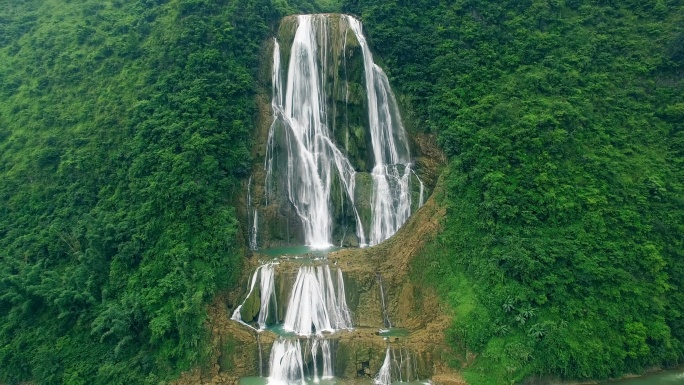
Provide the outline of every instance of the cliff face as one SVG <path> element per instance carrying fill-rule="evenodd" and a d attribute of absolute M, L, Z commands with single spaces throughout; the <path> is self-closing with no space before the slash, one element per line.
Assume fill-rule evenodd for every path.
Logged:
<path fill-rule="evenodd" d="M 376 187 L 373 174 L 378 152 L 374 151 L 369 113 L 367 62 L 360 41 L 350 28 L 349 19 L 341 15 L 317 15 L 311 20 L 315 25 L 315 61 L 307 71 L 320 70 L 319 82 L 323 90 L 319 107 L 333 147 L 339 150 L 331 161 L 339 162 L 341 157 L 352 167 L 354 186 L 351 198 L 342 174 L 332 178 L 330 196 L 333 244 L 352 247 L 328 253 L 326 259 L 311 258 L 305 262 L 281 256 L 273 269 L 275 311 L 269 313 L 268 324 L 282 323 L 297 273 L 302 264 L 323 265 L 342 271 L 347 303 L 352 316 L 353 330 L 339 330 L 325 338 L 331 345 L 335 377 L 346 382 L 367 381 L 377 375 L 387 357 L 394 361 L 395 372 L 404 380 L 441 378 L 441 382 L 458 384 L 462 380 L 447 369 L 446 360 L 451 353 L 446 344 L 445 330 L 450 324 L 450 314 L 441 304 L 435 292 L 412 279 L 411 260 L 420 257 L 423 247 L 439 230 L 445 215 L 445 208 L 433 198 L 426 199 L 436 188 L 437 176 L 444 159 L 433 138 L 416 130 L 415 123 L 410 122 L 405 131 L 401 121 L 390 134 L 405 142 L 408 164 L 402 171 L 410 178 L 410 211 L 415 213 L 394 236 L 376 246 L 359 249 L 358 222 L 368 231 L 372 215 L 372 190 Z M 245 194 L 240 206 L 245 240 L 254 250 L 247 261 L 239 287 L 218 297 L 210 307 L 208 324 L 212 334 L 212 364 L 208 369 L 185 373 L 177 383 L 236 383 L 240 377 L 269 376 L 269 355 L 279 333 L 269 330 L 258 332 L 230 319 L 238 307 L 240 319 L 251 325 L 256 325 L 264 295 L 258 284 L 252 286 L 252 273 L 274 257 L 259 252 L 268 247 L 305 244 L 305 229 L 288 192 L 289 184 L 299 182 L 290 178 L 291 152 L 290 121 L 280 122 L 273 115 L 288 115 L 280 109 L 287 77 L 295 75 L 287 68 L 291 56 L 308 54 L 292 48 L 300 19 L 293 15 L 282 20 L 276 38 L 263 43 L 260 74 L 259 115 L 254 136 L 252 175 L 245 184 Z M 398 116 L 397 103 L 390 91 L 384 114 Z M 304 354 L 305 365 L 316 358 Z"/>
<path fill-rule="evenodd" d="M 360 220 L 367 239 L 372 216 L 373 169 L 376 165 L 369 118 L 369 104 L 362 47 L 343 15 L 326 14 L 315 16 L 314 21 L 317 31 L 315 64 L 320 72 L 322 123 L 329 133 L 330 143 L 340 152 L 329 162 L 347 161 L 354 175 L 352 197 L 347 191 L 346 180 L 338 173 L 332 176 L 329 195 L 332 227 L 332 244 L 355 247 L 360 243 L 357 226 Z M 274 55 L 278 55 L 280 70 L 275 81 L 285 85 L 288 81 L 291 51 L 298 24 L 297 16 L 288 16 L 282 20 L 276 36 L 265 43 L 262 49 L 262 67 L 260 71 L 260 92 L 257 98 L 259 110 L 252 151 L 254 162 L 251 175 L 246 187 L 247 192 L 241 202 L 240 211 L 243 222 L 249 224 L 243 229 L 246 243 L 259 248 L 301 244 L 305 243 L 302 222 L 288 195 L 289 183 L 299 183 L 287 173 L 288 168 L 293 166 L 288 157 L 291 150 L 287 129 L 274 126 L 273 106 L 276 84 L 274 80 Z M 407 157 L 410 161 L 409 191 L 411 212 L 417 210 L 421 201 L 421 183 L 423 200 L 428 197 L 436 181 L 438 169 L 444 158 L 433 137 L 422 133 L 414 133 L 414 122 L 408 121 L 405 134 L 401 120 L 397 118 L 402 141 L 407 141 Z M 392 100 L 387 110 L 397 109 L 396 103 Z M 387 114 L 396 114 L 398 118 L 398 111 L 388 111 Z M 271 174 L 266 173 L 268 168 L 272 169 Z"/>
<path fill-rule="evenodd" d="M 366 381 L 378 373 L 389 347 L 395 357 L 404 357 L 403 366 L 416 379 L 432 379 L 438 383 L 453 384 L 465 384 L 458 374 L 447 368 L 447 360 L 454 355 L 447 345 L 445 331 L 451 324 L 452 315 L 447 306 L 440 302 L 437 293 L 412 279 L 420 273 L 412 270 L 412 259 L 421 257 L 422 249 L 440 229 L 445 218 L 445 210 L 438 197 L 432 196 L 395 236 L 380 245 L 363 249 L 346 249 L 328 254 L 328 263 L 343 268 L 348 303 L 353 316 L 354 329 L 350 331 L 339 331 L 329 338 L 333 340 L 335 376 L 346 382 Z M 205 371 L 198 370 L 183 375 L 178 384 L 210 383 L 215 384 L 235 384 L 240 377 L 268 375 L 268 356 L 277 335 L 269 331 L 258 333 L 229 319 L 235 308 L 242 303 L 247 294 L 250 276 L 244 276 L 241 287 L 218 298 L 211 307 L 209 323 L 213 341 L 213 364 Z M 282 261 L 278 268 L 276 282 L 290 280 L 297 263 Z M 383 289 L 387 315 L 395 331 L 387 336 L 379 335 L 378 331 L 386 326 L 382 303 L 380 281 Z M 266 256 L 255 254 L 245 271 L 253 271 Z M 276 284 L 278 303 L 285 303 L 288 294 L 279 289 L 290 285 Z M 248 297 L 243 312 L 246 320 L 257 313 L 250 308 Z M 259 292 L 252 292 L 253 302 L 258 306 Z M 440 195 L 441 188 L 437 187 L 434 194 Z"/>

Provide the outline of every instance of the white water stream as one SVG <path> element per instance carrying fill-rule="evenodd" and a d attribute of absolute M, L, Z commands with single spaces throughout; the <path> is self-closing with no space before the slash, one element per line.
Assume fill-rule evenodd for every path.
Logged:
<path fill-rule="evenodd" d="M 334 286 L 329 265 L 323 266 L 303 266 L 299 268 L 298 274 L 288 303 L 287 312 L 284 323 L 284 329 L 302 336 L 320 335 L 324 332 L 332 332 L 343 329 L 351 329 L 352 325 L 349 310 L 344 297 L 344 283 L 340 269 L 338 267 L 337 284 L 337 291 Z"/>
<path fill-rule="evenodd" d="M 370 228 L 370 244 L 375 245 L 392 236 L 411 215 L 411 202 L 410 185 L 411 167 L 408 143 L 395 98 L 391 90 L 387 77 L 382 69 L 373 62 L 372 55 L 362 31 L 361 21 L 346 15 L 345 17 L 361 46 L 364 60 L 366 91 L 367 92 L 369 121 L 375 165 L 372 171 L 373 184 L 372 197 L 372 224 Z"/>
<path fill-rule="evenodd" d="M 411 352 L 404 348 L 392 348 L 388 345 L 383 363 L 380 369 L 373 380 L 376 385 L 389 385 L 395 382 L 405 382 L 418 381 L 417 372 L 416 361 L 414 356 Z"/>
<path fill-rule="evenodd" d="M 373 58 L 363 33 L 360 21 L 348 15 L 342 15 L 339 22 L 345 29 L 344 58 L 346 69 L 346 35 L 351 30 L 360 45 L 363 59 L 367 103 L 368 123 L 374 166 L 369 170 L 373 183 L 370 193 L 371 216 L 367 234 L 354 201 L 357 171 L 344 153 L 336 144 L 329 126 L 335 117 L 329 110 L 327 100 L 327 66 L 335 59 L 328 56 L 331 51 L 330 20 L 328 15 L 300 15 L 290 54 L 286 80 L 282 76 L 280 43 L 274 42 L 272 77 L 272 107 L 274 120 L 269 131 L 265 164 L 267 201 L 273 189 L 275 148 L 278 138 L 283 137 L 286 156 L 284 175 L 287 197 L 301 221 L 306 244 L 315 248 L 327 248 L 332 244 L 333 214 L 331 188 L 335 177 L 339 180 L 355 218 L 356 235 L 361 246 L 378 244 L 393 235 L 411 214 L 411 164 L 408 143 L 395 98 L 383 70 L 373 62 Z"/>

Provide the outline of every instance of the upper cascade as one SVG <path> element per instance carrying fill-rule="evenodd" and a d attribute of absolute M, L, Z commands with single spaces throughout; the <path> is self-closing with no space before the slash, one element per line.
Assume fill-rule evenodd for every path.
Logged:
<path fill-rule="evenodd" d="M 265 211 L 271 206 L 281 207 L 270 211 L 291 210 L 299 221 L 298 228 L 292 231 L 295 237 L 300 236 L 305 244 L 314 248 L 327 248 L 334 244 L 367 246 L 378 244 L 393 235 L 412 213 L 412 199 L 415 209 L 422 199 L 423 186 L 413 170 L 408 141 L 396 101 L 384 72 L 374 61 L 359 20 L 349 15 L 322 14 L 318 15 L 301 15 L 283 22 L 273 45 L 271 109 L 273 113 L 273 121 L 269 128 L 265 161 Z M 257 219 L 263 217 L 254 210 L 250 245 L 257 246 Z"/>

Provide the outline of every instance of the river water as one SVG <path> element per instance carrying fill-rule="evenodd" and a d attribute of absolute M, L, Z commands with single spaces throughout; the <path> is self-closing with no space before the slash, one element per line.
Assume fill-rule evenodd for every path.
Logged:
<path fill-rule="evenodd" d="M 639 377 L 619 380 L 615 380 L 599 383 L 603 385 L 677 385 L 684 384 L 684 369 L 674 370 L 664 371 Z M 268 383 L 268 379 L 259 377 L 248 377 L 240 379 L 240 385 L 264 385 Z M 335 379 L 331 380 L 320 380 L 319 385 L 335 384 L 360 383 L 352 381 L 348 382 Z M 421 384 L 425 382 L 413 382 L 416 384 Z M 404 385 L 408 383 L 400 383 Z"/>
<path fill-rule="evenodd" d="M 647 375 L 641 377 L 625 379 L 614 381 L 609 381 L 604 384 L 609 385 L 667 385 L 684 384 L 684 367 L 677 370 L 665 371 Z"/>

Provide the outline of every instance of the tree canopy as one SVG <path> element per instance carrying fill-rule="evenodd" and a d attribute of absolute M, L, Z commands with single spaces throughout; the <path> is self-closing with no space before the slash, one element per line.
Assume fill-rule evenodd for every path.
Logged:
<path fill-rule="evenodd" d="M 441 177 L 440 202 L 449 208 L 444 229 L 414 263 L 417 278 L 435 286 L 456 313 L 449 340 L 470 384 L 505 384 L 532 376 L 554 375 L 569 378 L 603 378 L 684 362 L 684 32 L 684 8 L 677 0 L 622 1 L 542 0 L 416 0 L 410 1 L 342 0 L 341 10 L 362 17 L 366 34 L 413 124 L 410 129 L 435 135 L 450 160 Z M 251 166 L 252 133 L 256 116 L 257 70 L 263 45 L 282 16 L 298 12 L 334 11 L 341 5 L 335 0 L 0 0 L 0 383 L 109 384 L 160 383 L 208 357 L 206 306 L 216 293 L 234 286 L 241 271 L 244 253 L 234 201 Z"/>
<path fill-rule="evenodd" d="M 467 379 L 473 384 L 502 384 L 536 375 L 555 375 L 568 378 L 607 378 L 652 367 L 679 364 L 684 358 L 684 258 L 683 140 L 683 116 L 682 5 L 674 1 L 627 2 L 603 1 L 486 1 L 480 0 L 391 2 L 346 0 L 344 10 L 361 15 L 371 40 L 397 88 L 425 124 L 417 128 L 435 134 L 451 160 L 442 177 L 445 192 L 442 201 L 449 207 L 445 227 L 416 266 L 428 282 L 436 282 L 445 298 L 455 307 L 455 319 L 451 341 L 466 365 L 466 351 L 478 354 L 465 368 Z"/>
<path fill-rule="evenodd" d="M 218 290 L 233 287 L 240 272 L 243 257 L 233 199 L 241 192 L 241 182 L 251 165 L 250 137 L 257 111 L 254 100 L 260 46 L 282 14 L 314 8 L 315 3 L 259 0 L 134 0 L 128 1 L 0 0 L 0 240 L 0 382 L 16 383 L 28 380 L 43 384 L 113 384 L 154 383 L 200 362 L 207 353 L 206 304 Z"/>

